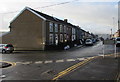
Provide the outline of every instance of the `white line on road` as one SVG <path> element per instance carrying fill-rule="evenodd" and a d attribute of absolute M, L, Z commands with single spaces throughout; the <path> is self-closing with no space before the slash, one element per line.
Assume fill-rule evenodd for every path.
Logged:
<path fill-rule="evenodd" d="M 15 62 L 18 64 L 22 64 L 27 65 L 28 64 L 40 64 L 49 63 L 53 63 L 53 61 L 55 61 L 55 63 L 60 63 L 65 62 L 65 60 L 64 59 L 60 59 L 60 60 L 52 60 L 40 61 L 36 61 L 33 63 L 31 62 L 33 61 L 25 62 Z M 66 59 L 66 63 L 67 62 L 77 61 L 77 60 L 81 61 L 87 59 L 85 58 L 76 58 L 74 59 Z M 88 58 L 89 58 L 89 57 L 88 56 Z"/>
<path fill-rule="evenodd" d="M 23 63 L 21 62 L 14 62 L 17 64 Z"/>
<path fill-rule="evenodd" d="M 102 54 L 98 54 L 98 56 L 105 56 Z"/>
<path fill-rule="evenodd" d="M 32 62 L 23 62 L 22 64 L 27 65 L 25 64 L 30 64 Z"/>
<path fill-rule="evenodd" d="M 85 58 L 77 58 L 77 60 L 81 60 L 79 61 L 85 60 Z"/>
<path fill-rule="evenodd" d="M 76 61 L 76 59 L 67 59 L 66 61 L 70 62 L 71 61 Z"/>
<path fill-rule="evenodd" d="M 54 61 L 50 60 L 48 61 L 43 62 L 45 63 L 52 63 Z"/>
<path fill-rule="evenodd" d="M 56 63 L 64 62 L 63 58 L 62 60 L 56 60 Z"/>
<path fill-rule="evenodd" d="M 43 61 L 36 61 L 35 64 L 39 64 L 43 63 Z"/>

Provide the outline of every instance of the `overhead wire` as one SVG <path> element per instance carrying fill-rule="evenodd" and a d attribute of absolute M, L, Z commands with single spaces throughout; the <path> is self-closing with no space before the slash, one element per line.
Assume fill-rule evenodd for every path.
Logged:
<path fill-rule="evenodd" d="M 33 8 L 35 9 L 44 8 L 48 8 L 49 7 L 61 5 L 70 3 L 76 1 L 80 1 L 78 0 L 74 0 L 70 1 L 64 2 L 53 4 L 40 7 Z M 4 13 L 0 13 L 1 14 L 8 14 L 12 13 L 21 12 L 18 10 L 14 11 Z"/>

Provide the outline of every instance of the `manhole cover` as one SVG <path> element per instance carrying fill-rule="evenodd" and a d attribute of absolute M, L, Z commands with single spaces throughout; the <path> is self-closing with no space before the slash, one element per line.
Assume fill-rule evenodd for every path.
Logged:
<path fill-rule="evenodd" d="M 12 64 L 10 63 L 4 62 L 0 62 L 0 68 L 6 68 L 12 66 Z"/>

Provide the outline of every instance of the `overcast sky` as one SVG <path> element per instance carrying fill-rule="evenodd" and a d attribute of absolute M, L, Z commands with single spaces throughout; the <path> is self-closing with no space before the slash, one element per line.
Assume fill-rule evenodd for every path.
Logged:
<path fill-rule="evenodd" d="M 64 19 L 68 19 L 68 23 L 69 22 L 75 25 L 78 25 L 83 29 L 87 31 L 89 31 L 93 33 L 101 33 L 110 34 L 112 28 L 113 33 L 116 32 L 117 28 L 118 14 L 118 1 L 120 0 L 0 0 L 0 28 L 1 26 L 0 31 L 4 30 L 8 30 L 9 22 L 23 9 L 27 6 L 44 13 L 58 18 L 64 20 Z"/>

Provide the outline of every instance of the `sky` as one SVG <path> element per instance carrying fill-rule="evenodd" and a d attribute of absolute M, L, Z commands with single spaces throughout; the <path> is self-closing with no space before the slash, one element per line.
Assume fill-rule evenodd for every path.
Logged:
<path fill-rule="evenodd" d="M 90 33 L 101 34 L 110 34 L 112 28 L 112 33 L 114 33 L 117 31 L 118 27 L 118 1 L 120 0 L 0 0 L 0 31 L 9 31 L 9 27 L 10 21 L 12 21 L 20 12 L 22 10 L 26 7 L 28 7 L 32 8 L 41 12 L 60 19 L 65 20 L 63 19 L 68 19 L 68 22 L 74 25 L 80 26 L 83 29 L 90 32 Z"/>

